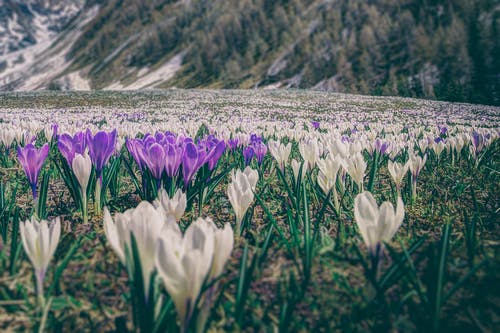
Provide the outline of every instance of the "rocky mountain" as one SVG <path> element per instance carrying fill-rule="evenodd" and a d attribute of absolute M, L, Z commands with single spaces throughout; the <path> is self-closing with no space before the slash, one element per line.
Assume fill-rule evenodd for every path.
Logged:
<path fill-rule="evenodd" d="M 321 90 L 380 95 L 397 95 L 491 104 L 500 104 L 500 41 L 499 37 L 500 4 L 495 0 L 234 0 L 0 0 L 0 90 L 73 89 L 106 89 L 121 90 L 178 87 L 239 88 L 311 88 Z"/>

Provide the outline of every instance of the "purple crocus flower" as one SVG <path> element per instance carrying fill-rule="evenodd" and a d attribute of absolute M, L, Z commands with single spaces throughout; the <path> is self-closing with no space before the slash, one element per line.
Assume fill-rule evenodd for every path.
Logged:
<path fill-rule="evenodd" d="M 182 159 L 183 155 L 183 151 L 182 147 L 172 144 L 165 144 L 164 148 L 166 155 L 166 159 L 165 168 L 167 176 L 171 178 L 176 176 L 178 172 Z"/>
<path fill-rule="evenodd" d="M 164 148 L 158 143 L 154 143 L 148 147 L 144 147 L 143 150 L 144 163 L 145 163 L 155 179 L 159 182 L 161 180 L 162 174 L 165 168 L 166 156 Z"/>
<path fill-rule="evenodd" d="M 65 133 L 59 136 L 57 145 L 59 150 L 63 156 L 66 160 L 69 166 L 71 166 L 74 158 L 77 153 L 83 155 L 86 148 L 86 140 L 84 132 L 77 132 L 73 137 L 69 134 Z"/>
<path fill-rule="evenodd" d="M 212 149 L 208 155 L 207 157 L 209 170 L 213 170 L 217 164 L 218 161 L 224 152 L 226 147 L 225 141 L 224 140 L 220 140 Z"/>
<path fill-rule="evenodd" d="M 312 121 L 311 124 L 315 130 L 318 130 L 320 126 L 320 123 L 317 121 Z"/>
<path fill-rule="evenodd" d="M 32 191 L 35 200 L 37 196 L 36 190 L 38 179 L 39 174 L 42 166 L 44 162 L 48 155 L 49 150 L 49 146 L 47 143 L 37 150 L 31 143 L 22 148 L 18 147 L 17 151 L 19 160 L 24 170 L 30 184 Z"/>
<path fill-rule="evenodd" d="M 227 143 L 227 144 L 231 150 L 235 150 L 237 148 L 239 141 L 238 139 L 229 139 Z"/>
<path fill-rule="evenodd" d="M 193 142 L 188 141 L 185 146 L 182 158 L 182 166 L 184 185 L 187 187 L 194 175 L 197 169 L 198 157 L 198 149 Z"/>
<path fill-rule="evenodd" d="M 131 155 L 138 166 L 140 171 L 142 172 L 144 165 L 144 163 L 139 152 L 142 148 L 142 140 L 138 139 L 128 139 L 127 137 L 125 145 L 130 154 Z"/>
<path fill-rule="evenodd" d="M 254 148 L 251 146 L 246 146 L 248 147 L 244 148 L 243 153 L 245 164 L 247 166 L 249 165 L 255 153 Z"/>
<path fill-rule="evenodd" d="M 475 131 L 473 131 L 471 137 L 472 135 L 472 143 L 474 147 L 475 152 L 478 153 L 483 149 L 484 145 L 484 137 L 482 134 Z"/>
<path fill-rule="evenodd" d="M 389 147 L 389 143 L 387 142 L 381 142 L 383 141 L 377 138 L 375 141 L 375 146 L 374 144 L 375 151 L 376 151 L 381 155 L 385 154 L 385 153 Z"/>
<path fill-rule="evenodd" d="M 116 142 L 117 136 L 117 132 L 115 128 L 112 132 L 99 131 L 93 137 L 91 132 L 88 128 L 86 134 L 86 139 L 89 150 L 89 154 L 92 162 L 96 170 L 96 174 L 97 178 L 100 178 L 103 168 L 107 164 L 115 149 Z"/>
<path fill-rule="evenodd" d="M 250 144 L 252 144 L 253 145 L 257 143 L 261 143 L 262 142 L 262 138 L 260 137 L 256 134 L 251 134 L 250 140 Z"/>
<path fill-rule="evenodd" d="M 263 142 L 259 142 L 259 143 L 254 144 L 254 148 L 255 154 L 257 158 L 258 164 L 261 165 L 264 158 L 267 152 L 267 147 Z"/>

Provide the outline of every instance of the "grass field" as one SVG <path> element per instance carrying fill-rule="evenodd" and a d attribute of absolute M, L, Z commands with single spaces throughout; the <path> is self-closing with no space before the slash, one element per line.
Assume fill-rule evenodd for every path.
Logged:
<path fill-rule="evenodd" d="M 500 327 L 499 256 L 500 172 L 500 108 L 399 98 L 373 97 L 304 91 L 255 91 L 172 90 L 139 92 L 74 92 L 0 93 L 0 331 L 97 332 L 117 331 L 164 332 L 299 332 L 372 331 L 495 332 Z M 28 228 L 30 218 L 52 221 L 47 230 Z M 60 225 L 60 237 L 53 236 Z"/>

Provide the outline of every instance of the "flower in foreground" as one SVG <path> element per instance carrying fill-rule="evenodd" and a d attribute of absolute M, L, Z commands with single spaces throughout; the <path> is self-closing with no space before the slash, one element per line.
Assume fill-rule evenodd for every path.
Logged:
<path fill-rule="evenodd" d="M 28 179 L 32 192 L 34 199 L 38 198 L 37 197 L 36 189 L 38 181 L 38 177 L 42 166 L 44 162 L 48 155 L 49 149 L 48 144 L 43 145 L 40 149 L 36 149 L 33 144 L 29 144 L 24 147 L 18 147 L 17 154 L 18 154 L 18 158 L 21 164 Z"/>
<path fill-rule="evenodd" d="M 233 245 L 233 234 L 231 228 L 227 223 L 223 230 L 217 229 L 211 220 L 199 218 L 190 225 L 183 236 L 176 232 L 171 232 L 167 229 L 163 232 L 159 242 L 155 258 L 157 269 L 167 291 L 172 298 L 184 332 L 188 326 L 204 283 L 208 277 L 213 278 L 221 274 L 224 266 L 230 255 Z"/>
<path fill-rule="evenodd" d="M 141 268 L 143 276 L 144 288 L 144 295 L 148 298 L 151 276 L 155 268 L 154 257 L 160 233 L 164 226 L 168 225 L 175 229 L 180 233 L 177 224 L 167 219 L 160 208 L 159 210 L 146 201 L 142 201 L 136 208 L 129 209 L 122 213 L 116 213 L 113 220 L 107 208 L 104 208 L 104 230 L 108 241 L 122 263 L 128 267 L 127 258 L 132 258 L 131 248 L 132 250 L 131 236 L 134 236 L 140 260 Z"/>
<path fill-rule="evenodd" d="M 26 253 L 34 268 L 37 286 L 37 293 L 40 299 L 43 300 L 43 283 L 49 263 L 57 247 L 59 240 L 61 231 L 60 220 L 59 218 L 54 219 L 50 224 L 45 220 L 37 221 L 33 216 L 31 219 L 20 223 L 20 232 L 23 246 Z"/>
<path fill-rule="evenodd" d="M 404 218 L 404 204 L 399 196 L 396 211 L 391 203 L 387 201 L 378 206 L 374 197 L 370 192 L 364 191 L 356 196 L 354 206 L 354 216 L 362 237 L 368 249 L 371 256 L 377 257 L 380 253 L 382 243 L 390 241 L 397 231 L 402 223 Z"/>

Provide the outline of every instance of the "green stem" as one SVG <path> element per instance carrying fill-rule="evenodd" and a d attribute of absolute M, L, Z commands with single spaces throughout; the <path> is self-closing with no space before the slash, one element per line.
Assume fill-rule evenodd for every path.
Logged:
<path fill-rule="evenodd" d="M 85 189 L 81 189 L 82 205 L 82 206 L 83 223 L 88 225 L 88 215 L 87 198 L 86 191 Z"/>
<path fill-rule="evenodd" d="M 99 215 L 101 212 L 101 183 L 100 179 L 97 179 L 96 183 L 95 192 L 95 209 L 97 214 Z"/>
<path fill-rule="evenodd" d="M 40 273 L 41 272 L 37 272 L 35 273 L 36 277 L 36 288 L 38 303 L 39 308 L 42 312 L 45 305 L 44 288 L 43 289 L 44 274 Z"/>

